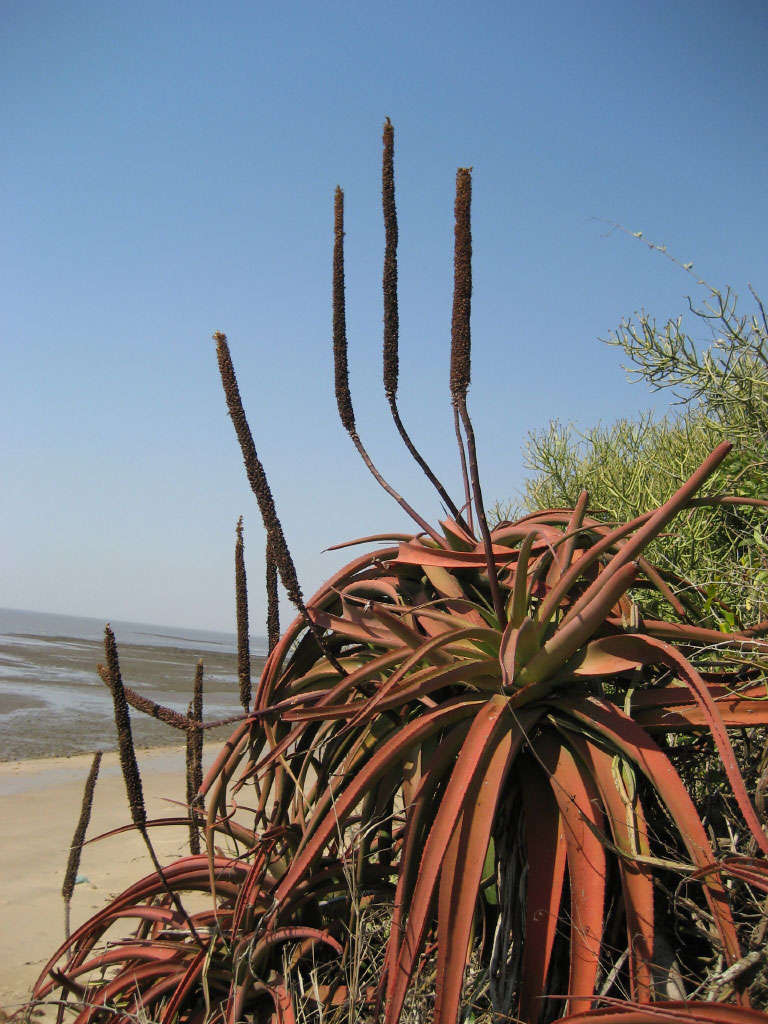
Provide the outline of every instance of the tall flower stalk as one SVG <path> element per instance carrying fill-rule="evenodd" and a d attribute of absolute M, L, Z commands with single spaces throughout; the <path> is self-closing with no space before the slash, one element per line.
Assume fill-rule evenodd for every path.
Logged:
<path fill-rule="evenodd" d="M 268 653 L 272 652 L 279 640 L 280 634 L 280 625 L 277 580 L 277 570 L 269 540 L 267 538 L 265 554 L 265 582 L 267 602 L 267 618 L 266 622 L 267 630 Z"/>
<path fill-rule="evenodd" d="M 343 674 L 337 659 L 327 648 L 320 631 L 308 614 L 296 571 L 275 506 L 271 490 L 262 464 L 257 454 L 251 431 L 245 415 L 226 336 L 221 332 L 217 332 L 212 336 L 216 342 L 218 363 L 224 392 L 230 414 L 241 449 L 247 477 L 258 503 L 264 525 L 278 571 L 287 594 L 330 663 Z"/>
<path fill-rule="evenodd" d="M 471 336 L 470 323 L 472 284 L 471 193 L 471 168 L 458 168 L 456 179 L 454 270 L 454 288 L 451 337 L 450 390 L 453 404 L 461 419 L 467 442 L 469 470 L 477 518 L 486 555 L 489 582 L 493 606 L 501 628 L 506 625 L 506 614 L 499 587 L 490 533 L 485 513 L 479 474 L 474 432 L 467 408 L 467 393 L 471 377 Z"/>
<path fill-rule="evenodd" d="M 387 117 L 383 131 L 382 183 L 382 205 L 385 230 L 385 249 L 383 273 L 384 334 L 383 341 L 383 375 L 384 389 L 395 425 L 406 447 L 428 479 L 435 488 L 451 514 L 464 529 L 469 527 L 445 488 L 415 446 L 402 421 L 397 402 L 397 394 L 399 378 L 399 321 L 397 252 L 398 240 L 398 227 L 395 197 L 394 164 L 394 129 L 391 122 Z"/>
<path fill-rule="evenodd" d="M 199 794 L 203 779 L 202 768 L 203 744 L 204 739 L 202 726 L 203 716 L 203 679 L 204 667 L 202 659 L 197 662 L 194 682 L 193 697 L 189 704 L 187 713 L 189 721 L 186 733 L 186 798 L 190 820 L 189 829 L 190 851 L 193 855 L 200 854 L 200 839 L 198 825 L 198 813 L 202 811 L 202 801 Z"/>
<path fill-rule="evenodd" d="M 85 785 L 79 818 L 72 841 L 62 889 L 65 911 L 65 937 L 70 938 L 70 906 L 81 858 L 82 849 L 91 815 L 95 787 L 102 757 L 102 750 L 95 753 Z"/>
<path fill-rule="evenodd" d="M 247 580 L 244 560 L 243 521 L 241 516 L 238 521 L 236 529 L 235 562 L 235 584 L 238 672 L 240 701 L 246 714 L 249 713 L 251 700 L 251 678 L 248 609 Z"/>
<path fill-rule="evenodd" d="M 333 344 L 336 398 L 340 419 L 368 469 L 380 485 L 401 507 L 417 525 L 437 543 L 442 544 L 442 540 L 434 529 L 382 476 L 373 463 L 357 432 L 349 385 L 345 301 L 344 258 L 344 198 L 342 189 L 338 186 L 335 191 L 334 212 L 333 290 Z"/>

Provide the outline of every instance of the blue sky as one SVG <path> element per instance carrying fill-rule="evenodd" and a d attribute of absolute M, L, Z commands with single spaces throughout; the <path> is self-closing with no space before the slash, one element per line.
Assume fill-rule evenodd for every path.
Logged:
<path fill-rule="evenodd" d="M 766 132 L 768 9 L 760 0 L 724 3 L 287 3 L 65 3 L 5 0 L 0 17 L 3 249 L 0 260 L 4 352 L 0 522 L 5 540 L 0 605 L 229 630 L 233 620 L 232 565 L 235 520 L 244 514 L 254 633 L 262 633 L 262 532 L 218 382 L 211 332 L 227 331 L 250 422 L 307 593 L 342 562 L 324 547 L 359 534 L 408 527 L 404 516 L 368 475 L 335 417 L 330 358 L 330 264 L 333 188 L 340 183 L 346 192 L 348 332 L 353 396 L 361 435 L 385 475 L 431 520 L 441 513 L 437 501 L 395 439 L 380 384 L 382 227 L 379 194 L 382 121 L 388 114 L 396 127 L 396 181 L 400 226 L 401 404 L 404 420 L 441 477 L 458 490 L 447 385 L 455 168 L 474 166 L 473 412 L 487 500 L 515 498 L 525 473 L 521 449 L 527 433 L 555 417 L 584 426 L 664 404 L 625 378 L 619 353 L 597 342 L 640 306 L 662 318 L 682 312 L 692 281 L 675 266 L 594 218 L 617 221 L 663 243 L 713 283 L 766 291 Z"/>

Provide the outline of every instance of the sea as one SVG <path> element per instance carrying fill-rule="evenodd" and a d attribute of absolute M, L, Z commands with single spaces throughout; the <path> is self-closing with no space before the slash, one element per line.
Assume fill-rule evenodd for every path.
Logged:
<path fill-rule="evenodd" d="M 100 619 L 0 608 L 0 761 L 68 755 L 117 748 L 111 695 L 97 673 L 97 665 L 104 662 L 104 621 Z M 204 719 L 211 720 L 237 714 L 240 710 L 235 634 L 113 620 L 109 622 L 116 636 L 123 682 L 148 698 L 184 714 L 191 698 L 197 661 L 204 660 Z M 184 733 L 132 710 L 132 728 L 137 747 L 163 746 L 184 742 Z M 266 654 L 266 638 L 254 635 L 250 639 L 252 680 L 257 680 Z M 206 740 L 228 735 L 233 725 L 206 732 Z"/>

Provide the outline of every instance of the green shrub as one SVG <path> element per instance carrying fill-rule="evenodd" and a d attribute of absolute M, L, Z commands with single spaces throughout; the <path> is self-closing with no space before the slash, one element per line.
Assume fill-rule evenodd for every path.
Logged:
<path fill-rule="evenodd" d="M 657 390 L 669 389 L 677 400 L 676 410 L 659 419 L 649 413 L 609 425 L 599 424 L 582 433 L 556 420 L 528 437 L 525 453 L 531 475 L 524 485 L 522 504 L 527 510 L 574 505 L 582 488 L 590 493 L 590 508 L 603 511 L 601 517 L 624 521 L 655 505 L 682 483 L 716 445 L 726 438 L 735 444 L 733 454 L 710 481 L 709 494 L 735 494 L 756 499 L 764 496 L 768 462 L 768 326 L 761 301 L 755 296 L 755 311 L 748 316 L 739 311 L 737 294 L 708 287 L 708 298 L 701 306 L 689 302 L 693 326 L 704 326 L 711 336 L 708 345 L 696 344 L 682 316 L 667 320 L 662 326 L 645 313 L 624 320 L 607 341 L 629 356 L 631 377 Z M 675 530 L 658 539 L 648 554 L 661 566 L 704 588 L 708 599 L 706 624 L 726 630 L 743 627 L 768 617 L 768 548 L 763 515 L 756 509 L 737 505 L 726 509 L 691 508 L 679 519 Z"/>

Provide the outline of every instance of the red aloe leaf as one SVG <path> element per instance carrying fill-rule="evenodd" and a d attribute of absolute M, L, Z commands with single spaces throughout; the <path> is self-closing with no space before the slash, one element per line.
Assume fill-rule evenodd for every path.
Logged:
<path fill-rule="evenodd" d="M 653 785 L 669 810 L 692 860 L 699 867 L 709 867 L 713 860 L 711 848 L 699 816 L 679 776 L 669 760 L 645 730 L 610 702 L 592 698 L 570 699 L 561 709 L 576 718 L 582 725 L 596 732 L 606 740 L 611 748 L 618 750 L 639 767 Z M 728 964 L 733 963 L 741 957 L 740 949 L 726 893 L 720 878 L 716 875 L 707 880 L 704 887 L 705 895 L 720 935 Z"/>
<path fill-rule="evenodd" d="M 768 1015 L 760 1011 L 728 1004 L 696 1001 L 662 1001 L 645 1004 L 606 1000 L 614 1005 L 572 1014 L 562 1019 L 561 1024 L 768 1024 Z"/>
<path fill-rule="evenodd" d="M 632 695 L 632 716 L 646 728 L 651 730 L 678 731 L 709 726 L 705 711 L 692 700 L 674 703 L 674 695 L 670 690 L 682 691 L 682 687 L 670 687 L 660 691 L 643 691 Z M 717 698 L 718 713 L 725 726 L 739 727 L 768 724 L 768 702 L 765 698 L 751 699 L 742 694 Z M 666 698 L 660 702 L 659 697 Z"/>
<path fill-rule="evenodd" d="M 381 711 L 401 706 L 412 700 L 425 698 L 427 694 L 446 685 L 457 683 L 461 684 L 471 682 L 474 688 L 497 693 L 499 688 L 498 669 L 498 660 L 494 658 L 484 658 L 476 661 L 462 661 L 454 666 L 435 671 L 427 670 L 411 677 L 405 685 L 393 695 L 383 701 L 379 707 Z"/>
<path fill-rule="evenodd" d="M 116 921 L 119 918 L 137 918 L 148 921 L 170 923 L 176 923 L 182 920 L 178 912 L 168 909 L 170 908 L 154 906 L 137 906 L 126 908 L 107 915 Z"/>
<path fill-rule="evenodd" d="M 116 1024 L 135 1024 L 135 1020 L 143 1014 L 147 1018 L 153 1020 L 159 1015 L 162 1008 L 161 1000 L 166 993 L 174 991 L 179 982 L 183 972 L 176 972 L 172 976 L 160 979 L 141 992 L 136 994 L 121 1016 L 108 1018 Z"/>
<path fill-rule="evenodd" d="M 442 648 L 461 639 L 474 638 L 477 632 L 475 627 L 446 632 L 422 642 L 415 650 L 389 678 L 384 684 L 378 687 L 376 693 L 372 696 L 359 716 L 350 723 L 353 728 L 362 719 L 369 716 L 388 694 L 398 686 L 409 671 L 428 656 L 430 661 L 449 665 L 454 667 L 452 658 L 444 652 Z"/>
<path fill-rule="evenodd" d="M 599 794 L 591 777 L 576 760 L 571 751 L 550 732 L 545 732 L 536 742 L 536 752 L 551 773 L 550 783 L 562 817 L 570 882 L 570 900 L 571 904 L 569 997 L 587 997 L 593 995 L 597 976 L 603 928 L 606 873 L 606 859 L 603 845 L 597 837 L 602 825 Z"/>
<path fill-rule="evenodd" d="M 371 678 L 380 671 L 391 668 L 408 655 L 408 649 L 399 647 L 394 651 L 388 651 L 369 661 L 359 669 L 342 678 L 334 687 L 326 691 L 317 702 L 318 706 L 329 705 L 350 690 L 368 684 Z M 251 774 L 265 771 L 281 759 L 288 749 L 299 740 L 306 727 L 302 724 L 296 727 L 279 742 L 262 760 L 255 764 L 245 773 L 241 782 Z M 281 706 L 276 704 L 273 708 L 266 708 L 270 712 Z"/>
<path fill-rule="evenodd" d="M 130 910 L 143 900 L 149 899 L 165 891 L 159 876 L 154 871 L 135 883 L 77 929 L 56 951 L 45 965 L 33 990 L 33 998 L 43 998 L 53 987 L 48 979 L 50 970 L 68 949 L 83 949 L 83 953 L 75 957 L 74 963 L 82 963 L 85 955 L 99 936 L 123 910 Z M 197 855 L 183 858 L 163 868 L 166 880 L 178 889 L 208 888 L 209 876 L 208 858 L 204 855 Z M 236 895 L 238 887 L 248 870 L 250 864 L 217 855 L 214 859 L 214 868 L 217 879 L 223 883 L 232 880 L 232 892 Z"/>
<path fill-rule="evenodd" d="M 184 948 L 176 946 L 152 946 L 140 943 L 122 943 L 114 946 L 101 953 L 75 968 L 69 968 L 68 972 L 73 978 L 97 969 L 103 968 L 117 963 L 134 961 L 145 962 L 167 963 L 177 961 Z"/>
<path fill-rule="evenodd" d="M 192 987 L 203 970 L 208 952 L 208 948 L 203 948 L 197 954 L 187 968 L 183 976 L 174 988 L 173 994 L 166 1007 L 160 1024 L 172 1024 L 174 1019 Z"/>
<path fill-rule="evenodd" d="M 546 991 L 546 983 L 557 926 L 562 893 L 566 860 L 566 849 L 560 813 L 551 789 L 538 767 L 532 764 L 522 787 L 525 821 L 526 858 L 528 869 L 525 915 L 525 932 L 520 989 L 520 1016 L 522 1020 L 535 1024 L 542 1010 L 541 995 Z"/>
<path fill-rule="evenodd" d="M 116 976 L 104 984 L 95 992 L 89 992 L 87 1003 L 75 1019 L 74 1024 L 85 1024 L 98 1014 L 98 1009 L 125 992 L 131 993 L 139 989 L 140 984 L 155 978 L 165 976 L 163 990 L 170 984 L 174 985 L 184 972 L 184 965 L 173 968 L 165 964 L 152 963 L 133 967 L 127 967 Z M 148 1014 L 151 1010 L 151 1005 L 142 1001 L 142 1007 Z"/>
<path fill-rule="evenodd" d="M 523 519 L 515 523 L 499 527 L 493 531 L 492 536 L 495 551 L 498 547 L 508 547 L 522 541 L 531 533 L 538 535 L 537 549 L 543 550 L 554 546 L 562 539 L 563 535 L 561 531 L 555 528 L 551 528 L 549 524 L 540 522 L 534 524 Z M 562 521 L 567 521 L 567 516 Z"/>
<path fill-rule="evenodd" d="M 261 710 L 270 703 L 272 691 L 278 680 L 278 674 L 284 660 L 297 638 L 307 626 L 302 615 L 298 615 L 284 632 L 277 644 L 269 654 L 259 681 L 253 706 L 254 710 Z M 327 602 L 336 600 L 338 589 L 360 571 L 372 565 L 377 565 L 398 552 L 396 547 L 375 550 L 361 556 L 346 565 L 326 581 L 323 585 L 306 603 L 308 610 L 321 607 Z"/>
<path fill-rule="evenodd" d="M 539 619 L 543 623 L 548 621 L 578 578 L 605 553 L 616 547 L 619 542 L 637 530 L 635 536 L 620 548 L 617 554 L 622 556 L 622 563 L 611 561 L 611 574 L 624 562 L 638 554 L 663 528 L 670 519 L 682 508 L 696 500 L 692 496 L 730 451 L 731 445 L 724 441 L 712 453 L 686 483 L 659 509 L 644 513 L 633 520 L 605 533 L 603 537 L 589 548 L 563 575 L 544 600 L 539 610 Z M 572 609 L 574 616 L 582 609 Z M 587 598 L 588 590 L 581 598 Z"/>
<path fill-rule="evenodd" d="M 714 872 L 720 872 L 728 874 L 751 886 L 768 893 L 768 861 L 742 856 L 732 856 L 723 858 L 710 866 L 694 873 L 693 878 L 703 877 Z"/>
<path fill-rule="evenodd" d="M 552 586 L 570 566 L 574 551 L 576 539 L 579 535 L 583 522 L 589 495 L 586 490 L 582 490 L 575 506 L 571 517 L 566 526 L 565 533 L 560 543 L 556 549 L 552 564 L 547 575 L 547 585 Z"/>
<path fill-rule="evenodd" d="M 205 777 L 199 792 L 200 796 L 204 797 L 208 795 L 210 789 L 235 748 L 240 741 L 248 732 L 251 726 L 250 720 L 246 719 L 238 725 L 234 733 L 225 743 Z"/>
<path fill-rule="evenodd" d="M 631 648 L 636 656 L 646 664 L 661 663 L 674 670 L 687 685 L 698 703 L 709 727 L 737 802 L 752 835 L 763 852 L 768 856 L 768 839 L 761 826 L 754 808 L 750 800 L 721 716 L 705 682 L 694 668 L 677 649 L 661 640 L 637 634 L 603 639 L 601 648 L 609 654 L 614 647 L 623 652 Z"/>
<path fill-rule="evenodd" d="M 671 589 L 669 585 L 656 568 L 644 558 L 638 556 L 637 560 L 641 570 L 646 577 L 666 600 L 680 618 L 684 620 L 688 618 L 688 613 L 685 607 Z"/>
<path fill-rule="evenodd" d="M 271 840 L 265 840 L 260 848 L 256 850 L 253 862 L 241 887 L 234 909 L 231 934 L 234 942 L 247 910 L 254 905 L 256 894 L 262 885 L 269 858 L 274 848 L 275 842 Z"/>
<path fill-rule="evenodd" d="M 725 441 L 718 445 L 686 482 L 662 505 L 655 511 L 651 517 L 620 549 L 611 559 L 594 582 L 574 604 L 564 619 L 564 625 L 571 621 L 584 610 L 612 576 L 641 552 L 685 506 L 689 500 L 721 463 L 732 449 L 732 443 Z"/>
<path fill-rule="evenodd" d="M 509 619 L 506 629 L 516 629 L 521 626 L 526 616 L 528 604 L 528 566 L 534 541 L 538 535 L 537 531 L 531 531 L 525 538 L 521 544 L 515 569 L 513 587 L 507 610 Z"/>
<path fill-rule="evenodd" d="M 504 680 L 506 686 L 514 686 L 516 691 L 511 699 L 513 706 L 518 707 L 540 697 L 547 689 L 548 678 L 584 645 L 603 622 L 607 614 L 621 596 L 631 585 L 637 571 L 637 563 L 629 563 L 617 571 L 582 612 L 567 625 L 562 625 L 549 640 L 545 642 L 540 652 L 521 668 L 513 680 Z"/>
<path fill-rule="evenodd" d="M 454 1024 L 458 1014 L 474 916 L 484 864 L 502 786 L 510 764 L 520 748 L 521 734 L 505 731 L 491 753 L 486 770 L 477 774 L 467 795 L 460 822 L 453 832 L 441 871 L 438 908 L 438 943 L 436 973 L 436 999 L 433 1018 L 434 1024 Z"/>
<path fill-rule="evenodd" d="M 440 525 L 443 527 L 448 543 L 458 548 L 474 548 L 477 543 L 476 538 L 451 519 L 440 520 Z"/>
<path fill-rule="evenodd" d="M 295 1024 L 295 1016 L 291 999 L 289 993 L 284 985 L 280 984 L 270 988 L 270 994 L 272 995 L 275 1008 L 276 1024 Z"/>
<path fill-rule="evenodd" d="M 339 543 L 328 547 L 325 551 L 334 551 L 361 544 L 370 542 L 403 541 L 409 541 L 413 539 L 413 534 L 409 533 L 385 533 L 383 534 L 370 535 Z"/>
<path fill-rule="evenodd" d="M 588 643 L 578 664 L 569 668 L 573 675 L 579 678 L 596 678 L 612 676 L 639 668 L 643 663 L 642 657 L 638 655 L 633 644 L 626 642 L 628 638 L 624 633 L 617 636 L 602 637 Z M 610 640 L 609 645 L 604 642 Z"/>
<path fill-rule="evenodd" d="M 302 939 L 310 939 L 313 943 L 322 943 L 329 946 L 338 954 L 343 954 L 343 948 L 335 938 L 326 930 L 305 926 L 287 926 L 277 929 L 271 930 L 257 942 L 253 944 L 249 955 L 250 963 L 254 965 L 258 964 L 259 957 L 273 946 L 284 942 Z"/>
<path fill-rule="evenodd" d="M 421 847 L 423 830 L 433 809 L 433 800 L 446 768 L 455 758 L 456 754 L 468 731 L 470 723 L 464 722 L 455 727 L 441 743 L 427 766 L 416 790 L 412 803 L 408 806 L 404 840 L 404 849 L 400 860 L 389 940 L 386 947 L 384 966 L 382 973 L 383 981 L 388 977 L 392 965 L 396 964 L 399 953 L 402 925 L 405 914 L 406 902 L 410 902 L 413 881 L 418 867 L 417 860 Z"/>
<path fill-rule="evenodd" d="M 403 643 L 402 639 L 390 630 L 379 624 L 377 618 L 372 616 L 358 616 L 356 621 L 351 618 L 334 615 L 319 609 L 308 609 L 312 621 L 321 628 L 330 630 L 337 636 L 388 647 L 400 647 Z"/>
<path fill-rule="evenodd" d="M 522 729 L 533 724 L 537 716 L 533 712 L 522 717 L 522 727 L 508 714 L 506 700 L 498 695 L 484 702 L 475 715 L 453 770 L 422 853 L 418 876 L 412 897 L 397 963 L 393 965 L 388 978 L 385 1024 L 397 1024 L 411 977 L 422 948 L 434 893 L 448 843 L 476 774 L 484 768 L 491 753 L 505 731 L 515 733 L 515 742 L 519 745 L 523 737 Z"/>
<path fill-rule="evenodd" d="M 472 551 L 454 551 L 440 550 L 413 543 L 400 544 L 395 562 L 400 564 L 426 566 L 438 566 L 447 569 L 485 569 L 487 565 L 483 548 L 479 547 Z M 495 562 L 503 565 L 516 562 L 517 550 L 494 544 L 493 553 Z M 547 548 L 547 543 L 541 540 L 534 546 L 538 549 Z"/>
<path fill-rule="evenodd" d="M 331 808 L 314 827 L 312 834 L 275 891 L 275 905 L 286 898 L 322 851 L 329 838 L 334 834 L 354 808 L 381 776 L 391 769 L 392 765 L 403 759 L 415 746 L 434 733 L 468 715 L 485 701 L 481 698 L 470 698 L 462 697 L 448 702 L 436 709 L 423 715 L 403 726 L 371 756 L 346 787 L 335 799 Z"/>
<path fill-rule="evenodd" d="M 447 668 L 441 667 L 424 669 L 408 677 L 400 688 L 393 693 L 388 685 L 386 694 L 371 707 L 371 702 L 359 701 L 334 707 L 314 708 L 305 711 L 289 712 L 283 717 L 287 720 L 310 721 L 358 716 L 345 728 L 352 729 L 370 721 L 374 714 L 405 705 L 447 685 L 483 679 L 495 680 L 494 690 L 498 690 L 498 661 L 494 658 L 487 658 L 475 662 L 463 661 Z"/>
<path fill-rule="evenodd" d="M 687 624 L 669 622 L 643 618 L 643 631 L 658 638 L 681 642 L 689 641 L 696 644 L 722 646 L 732 649 L 735 645 L 745 650 L 768 654 L 768 641 L 752 638 L 747 630 L 743 633 L 728 633 Z M 620 621 L 608 619 L 610 623 L 621 627 Z"/>
<path fill-rule="evenodd" d="M 612 771 L 612 758 L 595 744 L 571 736 L 570 740 L 590 768 L 609 821 L 615 845 L 627 855 L 618 859 L 618 863 L 624 898 L 628 943 L 630 954 L 630 978 L 633 997 L 644 1002 L 651 998 L 651 965 L 653 960 L 654 930 L 653 883 L 650 869 L 634 858 L 638 852 L 649 853 L 647 829 L 641 803 L 637 802 L 634 808 L 628 808 L 617 788 Z M 634 820 L 630 826 L 628 811 Z"/>
<path fill-rule="evenodd" d="M 529 617 L 525 617 L 517 627 L 512 627 L 510 622 L 504 630 L 501 643 L 499 657 L 502 669 L 502 678 L 505 688 L 510 689 L 521 668 L 528 663 L 541 649 L 541 639 L 537 624 Z"/>
<path fill-rule="evenodd" d="M 462 599 L 466 600 L 466 594 L 457 579 L 443 567 L 435 565 L 424 565 L 424 571 L 425 575 L 439 595 L 445 598 Z M 481 619 L 479 624 L 484 624 Z"/>

